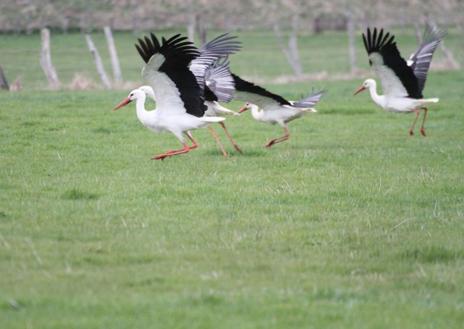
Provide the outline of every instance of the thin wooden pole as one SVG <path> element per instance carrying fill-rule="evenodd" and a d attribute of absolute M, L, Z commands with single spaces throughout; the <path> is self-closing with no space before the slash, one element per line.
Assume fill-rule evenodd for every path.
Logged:
<path fill-rule="evenodd" d="M 93 56 L 96 66 L 97 72 L 103 84 L 103 85 L 106 89 L 110 89 L 111 88 L 111 84 L 105 71 L 101 58 L 97 49 L 95 46 L 91 37 L 88 33 L 85 36 L 86 40 L 89 50 Z"/>
<path fill-rule="evenodd" d="M 41 29 L 41 50 L 40 63 L 43 70 L 47 78 L 49 85 L 50 89 L 58 89 L 60 86 L 60 82 L 57 75 L 56 71 L 52 63 L 50 51 L 50 32 L 47 28 Z"/>
<path fill-rule="evenodd" d="M 118 83 L 122 83 L 123 80 L 119 61 L 115 45 L 114 40 L 111 29 L 109 26 L 105 26 L 104 31 L 107 43 L 112 65 L 113 75 L 114 81 Z"/>

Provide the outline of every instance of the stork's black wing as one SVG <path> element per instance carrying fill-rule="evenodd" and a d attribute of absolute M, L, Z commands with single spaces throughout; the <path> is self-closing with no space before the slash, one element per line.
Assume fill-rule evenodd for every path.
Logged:
<path fill-rule="evenodd" d="M 400 97 L 423 98 L 419 85 L 418 80 L 412 69 L 401 56 L 396 45 L 393 34 L 388 33 L 384 34 L 383 28 L 378 31 L 375 27 L 372 33 L 368 27 L 367 33 L 362 35 L 364 44 L 369 57 L 369 64 L 373 66 L 381 81 L 383 89 L 385 95 Z"/>
<path fill-rule="evenodd" d="M 248 101 L 262 107 L 269 104 L 269 103 L 276 102 L 281 105 L 291 105 L 291 103 L 287 100 L 281 96 L 273 93 L 251 82 L 245 80 L 234 74 L 232 74 L 234 81 L 236 93 L 236 97 L 245 101 Z"/>
<path fill-rule="evenodd" d="M 192 60 L 199 56 L 199 52 L 192 42 L 188 41 L 186 37 L 183 37 L 179 34 L 175 35 L 168 39 L 162 38 L 161 43 L 152 32 L 151 38 L 138 39 L 139 43 L 135 45 L 146 65 L 143 72 L 144 77 L 152 86 L 156 94 L 163 95 L 156 101 L 162 104 L 165 100 L 175 103 L 178 94 L 182 102 L 187 113 L 199 117 L 203 116 L 207 108 L 204 104 L 203 93 L 194 75 L 189 69 L 189 65 Z M 159 73 L 164 73 L 173 82 L 178 92 L 177 94 L 172 85 L 163 78 Z"/>

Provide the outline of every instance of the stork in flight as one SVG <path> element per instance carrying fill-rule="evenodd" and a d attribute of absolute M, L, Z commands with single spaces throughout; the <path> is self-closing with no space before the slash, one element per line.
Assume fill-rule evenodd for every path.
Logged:
<path fill-rule="evenodd" d="M 284 129 L 284 135 L 280 137 L 272 139 L 265 144 L 265 147 L 269 148 L 278 143 L 288 140 L 290 136 L 288 128 L 288 123 L 293 120 L 301 117 L 306 113 L 311 113 L 318 112 L 313 108 L 320 100 L 325 92 L 321 91 L 314 92 L 305 98 L 298 101 L 289 101 L 279 95 L 273 93 L 251 82 L 245 80 L 232 73 L 234 79 L 236 92 L 234 97 L 246 102 L 244 106 L 238 111 L 241 113 L 247 110 L 251 110 L 251 114 L 255 120 L 271 124 L 277 124 Z"/>
<path fill-rule="evenodd" d="M 153 157 L 154 160 L 162 160 L 168 157 L 186 153 L 198 146 L 189 130 L 200 128 L 214 122 L 222 122 L 225 118 L 217 117 L 204 117 L 207 107 L 204 103 L 203 87 L 189 68 L 190 62 L 201 55 L 196 48 L 187 38 L 178 34 L 168 39 L 162 38 L 160 43 L 155 35 L 151 33 L 151 38 L 140 39 L 136 47 L 145 64 L 142 70 L 142 77 L 152 89 L 157 106 L 156 111 L 146 111 L 144 105 L 146 98 L 146 93 L 138 88 L 130 92 L 128 97 L 119 103 L 114 110 L 118 109 L 135 100 L 137 117 L 142 124 L 154 132 L 168 131 L 174 134 L 183 145 L 182 149 L 168 151 Z M 189 146 L 185 141 L 184 134 L 190 139 L 193 145 Z M 222 55 L 211 54 L 211 62 Z"/>
<path fill-rule="evenodd" d="M 401 113 L 406 113 L 415 112 L 416 116 L 409 130 L 409 134 L 413 135 L 415 126 L 420 114 L 420 110 L 424 111 L 420 132 L 424 136 L 426 136 L 424 125 L 427 117 L 428 110 L 427 105 L 431 103 L 436 103 L 440 100 L 437 98 L 423 98 L 423 91 L 427 75 L 434 52 L 442 39 L 446 34 L 435 27 L 427 26 L 423 41 L 419 47 L 409 58 L 407 63 L 402 57 L 399 52 L 394 39 L 395 37 L 389 33 L 384 33 L 383 28 L 378 31 L 375 27 L 373 32 L 368 28 L 366 33 L 362 35 L 364 44 L 369 58 L 369 63 L 374 69 L 381 82 L 384 95 L 378 95 L 377 90 L 376 81 L 372 79 L 365 80 L 361 87 L 355 93 L 355 95 L 368 88 L 372 99 L 375 103 L 386 111 Z"/>

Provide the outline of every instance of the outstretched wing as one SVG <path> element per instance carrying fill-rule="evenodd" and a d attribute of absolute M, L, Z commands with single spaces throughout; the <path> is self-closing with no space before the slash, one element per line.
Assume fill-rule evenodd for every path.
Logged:
<path fill-rule="evenodd" d="M 218 59 L 225 57 L 238 51 L 241 49 L 241 43 L 238 41 L 236 36 L 231 36 L 227 33 L 225 33 L 208 42 L 199 49 L 200 55 L 193 60 L 190 65 L 190 69 L 195 76 L 200 87 L 204 89 L 206 83 L 205 79 L 205 75 L 208 68 L 212 66 Z"/>
<path fill-rule="evenodd" d="M 206 70 L 205 77 L 206 88 L 205 93 L 205 99 L 208 101 L 214 101 L 227 102 L 231 101 L 234 95 L 235 91 L 235 84 L 229 68 L 229 61 L 225 60 L 218 60 L 211 66 Z"/>
<path fill-rule="evenodd" d="M 373 32 L 368 28 L 367 33 L 362 35 L 364 44 L 369 57 L 369 62 L 376 72 L 381 81 L 384 94 L 388 96 L 418 98 L 422 98 L 422 94 L 419 88 L 418 80 L 412 69 L 401 56 L 394 40 L 394 36 L 389 33 L 384 34 L 383 28 L 378 32 L 376 27 Z"/>
<path fill-rule="evenodd" d="M 199 117 L 203 116 L 206 109 L 204 102 L 203 93 L 193 74 L 189 69 L 189 65 L 192 60 L 199 56 L 198 50 L 187 38 L 177 34 L 168 39 L 162 38 L 161 45 L 156 36 L 152 33 L 150 38 L 138 39 L 139 42 L 136 47 L 140 55 L 146 64 L 142 70 L 142 77 L 154 90 L 157 104 L 160 111 L 169 111 L 186 112 L 192 115 Z"/>
<path fill-rule="evenodd" d="M 292 104 L 294 107 L 303 108 L 313 108 L 321 99 L 325 92 L 324 90 L 319 90 L 321 91 L 317 91 L 313 92 L 308 96 Z"/>
<path fill-rule="evenodd" d="M 435 51 L 441 41 L 445 36 L 446 32 L 439 29 L 435 26 L 431 26 L 430 24 L 426 24 L 426 29 L 424 33 L 423 41 L 417 50 L 410 56 L 408 60 L 408 64 L 412 69 L 414 73 L 418 80 L 419 86 L 420 91 L 422 92 L 424 88 L 431 62 Z"/>
<path fill-rule="evenodd" d="M 291 103 L 287 100 L 281 96 L 273 93 L 251 82 L 244 80 L 238 76 L 234 74 L 232 74 L 234 81 L 236 91 L 235 96 L 238 99 L 255 104 L 262 108 L 271 105 L 291 105 Z"/>

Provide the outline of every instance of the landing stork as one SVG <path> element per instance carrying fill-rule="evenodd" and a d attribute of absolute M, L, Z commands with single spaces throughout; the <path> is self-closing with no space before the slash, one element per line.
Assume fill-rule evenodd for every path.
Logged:
<path fill-rule="evenodd" d="M 424 110 L 423 120 L 421 125 L 420 132 L 423 136 L 426 136 L 424 125 L 427 117 L 428 109 L 426 106 L 431 103 L 436 103 L 440 100 L 437 98 L 423 98 L 423 91 L 433 54 L 445 34 L 436 28 L 432 28 L 428 26 L 424 36 L 424 40 L 417 50 L 412 54 L 407 63 L 401 56 L 396 45 L 395 37 L 389 33 L 384 33 L 383 28 L 378 31 L 375 27 L 372 33 L 368 27 L 366 34 L 362 35 L 364 44 L 369 58 L 369 63 L 374 69 L 381 82 L 384 95 L 379 95 L 377 92 L 376 81 L 372 79 L 365 80 L 361 87 L 355 93 L 355 95 L 368 88 L 372 99 L 375 103 L 386 111 L 401 113 L 408 113 L 415 112 L 416 116 L 409 130 L 410 135 L 414 135 L 414 128 L 420 114 L 420 110 Z"/>
<path fill-rule="evenodd" d="M 114 110 L 118 109 L 135 100 L 138 120 L 145 126 L 155 132 L 167 131 L 175 135 L 182 144 L 184 148 L 165 152 L 155 156 L 151 159 L 160 160 L 176 155 L 187 153 L 198 146 L 189 131 L 200 128 L 214 122 L 221 122 L 225 118 L 215 117 L 203 117 L 207 108 L 204 102 L 203 92 L 194 74 L 190 71 L 189 66 L 192 61 L 200 55 L 196 47 L 186 38 L 178 34 L 168 39 L 162 38 L 160 43 L 155 35 L 151 33 L 151 38 L 145 37 L 144 40 L 140 39 L 136 47 L 145 64 L 142 70 L 142 77 L 153 90 L 157 107 L 156 111 L 146 111 L 144 105 L 146 98 L 145 92 L 139 89 L 131 91 L 128 97 L 119 103 Z M 184 134 L 192 141 L 193 145 L 189 146 L 185 141 Z"/>

